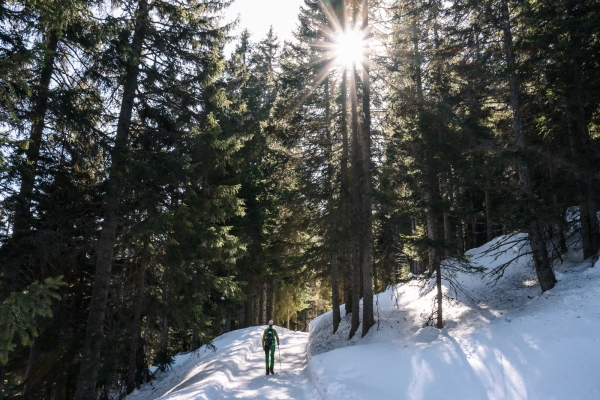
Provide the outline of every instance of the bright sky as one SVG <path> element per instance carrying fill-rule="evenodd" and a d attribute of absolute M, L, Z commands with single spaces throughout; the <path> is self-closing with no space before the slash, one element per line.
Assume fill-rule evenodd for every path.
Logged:
<path fill-rule="evenodd" d="M 239 14 L 240 18 L 238 33 L 245 28 L 249 30 L 252 36 L 252 41 L 256 42 L 264 38 L 272 24 L 280 41 L 287 40 L 291 40 L 291 34 L 297 24 L 297 18 L 299 7 L 305 2 L 302 0 L 235 0 L 226 13 L 226 22 L 233 21 Z"/>

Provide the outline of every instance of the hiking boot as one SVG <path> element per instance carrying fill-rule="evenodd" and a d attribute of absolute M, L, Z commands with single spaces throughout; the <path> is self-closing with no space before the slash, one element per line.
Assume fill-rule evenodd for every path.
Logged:
<path fill-rule="evenodd" d="M 266 375 L 269 375 L 270 370 L 269 369 L 267 366 L 266 371 Z"/>
<path fill-rule="evenodd" d="M 270 373 L 273 374 L 274 374 L 274 370 L 272 366 L 270 369 Z"/>

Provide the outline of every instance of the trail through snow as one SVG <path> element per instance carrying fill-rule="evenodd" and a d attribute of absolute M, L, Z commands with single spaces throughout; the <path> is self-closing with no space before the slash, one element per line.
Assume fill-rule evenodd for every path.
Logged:
<path fill-rule="evenodd" d="M 178 356 L 172 369 L 158 376 L 157 381 L 147 384 L 126 398 L 130 400 L 167 399 L 171 400 L 198 399 L 206 400 L 235 399 L 261 399 L 294 400 L 315 399 L 317 395 L 309 384 L 306 369 L 306 345 L 309 334 L 276 327 L 281 343 L 276 355 L 275 375 L 265 376 L 265 354 L 261 347 L 262 334 L 265 327 L 254 327 L 228 333 L 214 340 L 217 350 L 213 351 L 203 347 L 197 352 Z"/>
<path fill-rule="evenodd" d="M 324 314 L 310 322 L 310 335 L 277 327 L 281 342 L 281 370 L 278 352 L 275 376 L 265 376 L 261 339 L 265 326 L 241 329 L 214 339 L 215 352 L 203 348 L 198 352 L 177 356 L 172 370 L 157 375 L 156 379 L 136 390 L 126 400 L 170 399 L 174 400 L 267 399 L 321 400 L 472 399 L 549 400 L 600 399 L 600 340 L 597 335 L 600 330 L 600 261 L 582 260 L 579 249 L 563 256 L 564 262 L 555 265 L 557 287 L 542 294 L 530 256 L 521 257 L 508 267 L 496 285 L 486 275 L 466 275 L 459 271 L 452 277 L 468 294 L 456 293 L 454 300 L 444 302 L 445 327 L 440 330 L 424 325 L 433 309 L 435 294 L 434 281 L 419 278 L 405 284 L 393 286 L 376 296 L 377 323 L 363 339 L 359 334 L 348 340 L 350 318 L 341 306 L 342 321 L 337 333 L 333 335 L 331 312 Z M 489 270 L 519 255 L 529 253 L 525 234 L 500 237 L 466 255 Z M 448 281 L 444 281 L 444 292 L 451 296 Z M 493 254 L 488 251 L 492 245 L 500 251 Z"/>

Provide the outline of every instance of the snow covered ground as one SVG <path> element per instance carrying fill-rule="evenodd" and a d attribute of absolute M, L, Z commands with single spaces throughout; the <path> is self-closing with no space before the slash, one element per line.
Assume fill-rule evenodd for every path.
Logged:
<path fill-rule="evenodd" d="M 490 285 L 490 278 L 461 274 L 454 276 L 471 298 L 459 293 L 455 302 L 444 303 L 445 329 L 439 330 L 423 324 L 431 313 L 435 294 L 431 284 L 418 280 L 391 288 L 377 296 L 377 323 L 364 339 L 358 335 L 347 341 L 350 316 L 344 317 L 337 333 L 331 336 L 331 313 L 326 313 L 310 323 L 310 335 L 277 328 L 282 342 L 281 351 L 282 369 L 276 366 L 276 376 L 264 376 L 264 354 L 260 347 L 263 326 L 228 333 L 215 340 L 216 352 L 201 350 L 198 354 L 181 356 L 179 365 L 132 394 L 126 399 L 328 399 L 600 399 L 600 262 L 577 262 L 581 256 L 575 252 L 568 255 L 556 269 L 558 282 L 555 288 L 542 295 L 530 258 L 524 257 L 509 267 L 496 285 Z M 474 261 L 490 269 L 528 249 L 501 237 L 469 253 Z M 495 245 L 505 250 L 498 258 L 484 252 Z"/>
<path fill-rule="evenodd" d="M 290 331 L 284 328 L 276 327 L 280 340 L 280 356 L 276 351 L 275 375 L 265 376 L 264 352 L 261 347 L 262 335 L 265 327 L 253 327 L 246 329 L 234 331 L 221 336 L 213 342 L 218 350 L 214 351 L 203 348 L 194 353 L 190 353 L 176 357 L 176 362 L 172 369 L 158 376 L 156 380 L 145 385 L 128 396 L 127 400 L 138 400 L 163 399 L 178 400 L 199 399 L 206 400 L 229 399 L 313 399 L 317 397 L 316 389 L 309 384 L 306 372 L 306 355 L 305 351 L 308 333 Z"/>

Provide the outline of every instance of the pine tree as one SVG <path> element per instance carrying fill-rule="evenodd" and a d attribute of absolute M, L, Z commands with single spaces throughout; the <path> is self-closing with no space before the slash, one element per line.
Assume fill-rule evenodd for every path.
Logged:
<path fill-rule="evenodd" d="M 128 16 L 124 13 L 120 19 L 125 23 L 123 33 L 128 40 L 119 43 L 115 50 L 125 57 L 118 61 L 123 63 L 123 77 L 119 109 L 113 146 L 110 151 L 111 164 L 108 168 L 107 189 L 101 234 L 98 244 L 96 269 L 80 371 L 75 398 L 91 398 L 95 390 L 103 338 L 103 329 L 119 213 L 119 208 L 126 180 L 124 173 L 129 167 L 129 148 L 133 133 L 139 129 L 134 116 L 143 117 L 142 123 L 146 123 L 145 129 L 154 129 L 181 121 L 176 125 L 171 125 L 171 129 L 181 129 L 188 134 L 204 135 L 199 141 L 216 136 L 220 130 L 214 114 L 218 109 L 219 91 L 214 89 L 211 83 L 220 72 L 220 56 L 217 50 L 224 36 L 215 27 L 215 17 L 209 17 L 207 12 L 218 11 L 224 6 L 220 3 L 187 3 L 188 12 L 184 14 L 179 13 L 181 5 L 159 2 L 149 3 L 142 0 L 135 4 L 135 15 Z M 207 174 L 200 174 L 201 184 L 210 187 Z M 195 112 L 199 104 L 203 104 L 200 113 Z M 153 51 L 143 55 L 143 48 Z M 200 129 L 194 130 L 189 124 L 197 125 Z M 173 114 L 178 115 L 173 121 L 169 121 Z M 216 168 L 225 168 L 217 163 Z"/>

